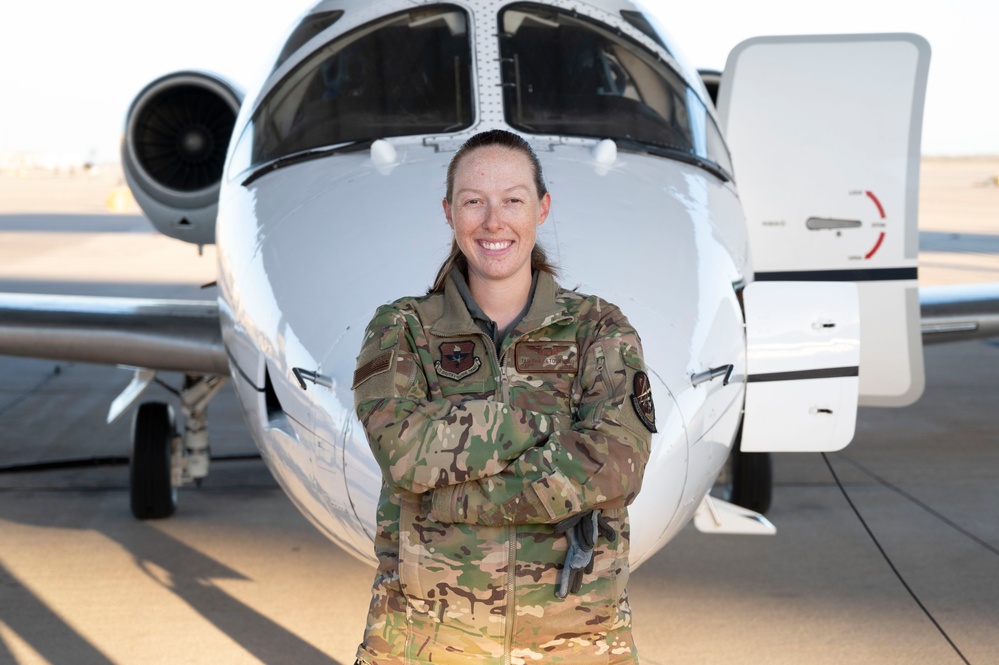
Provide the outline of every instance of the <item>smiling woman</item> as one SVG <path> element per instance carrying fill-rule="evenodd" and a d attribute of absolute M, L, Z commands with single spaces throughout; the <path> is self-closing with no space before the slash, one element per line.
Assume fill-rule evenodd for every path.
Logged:
<path fill-rule="evenodd" d="M 445 279 L 455 266 L 466 275 L 472 296 L 487 309 L 485 313 L 504 327 L 511 323 L 527 301 L 533 269 L 555 275 L 555 269 L 548 263 L 544 252 L 536 243 L 536 230 L 546 219 L 550 210 L 551 198 L 540 174 L 541 169 L 536 157 L 523 140 L 508 132 L 492 131 L 477 135 L 464 144 L 451 161 L 448 172 L 447 193 L 442 203 L 448 223 L 454 232 L 451 253 L 439 271 L 432 291 L 443 292 Z"/>
<path fill-rule="evenodd" d="M 627 591 L 630 531 L 627 508 L 639 493 L 655 424 L 655 413 L 638 335 L 618 308 L 597 298 L 562 289 L 554 280 L 553 269 L 536 247 L 536 230 L 549 214 L 550 200 L 535 152 L 525 140 L 502 129 L 474 135 L 450 159 L 444 213 L 455 234 L 451 253 L 428 296 L 402 299 L 379 308 L 366 330 L 353 381 L 355 408 L 383 477 L 376 518 L 375 551 L 379 562 L 364 640 L 358 651 L 359 663 L 568 662 L 582 664 L 637 663 Z"/>

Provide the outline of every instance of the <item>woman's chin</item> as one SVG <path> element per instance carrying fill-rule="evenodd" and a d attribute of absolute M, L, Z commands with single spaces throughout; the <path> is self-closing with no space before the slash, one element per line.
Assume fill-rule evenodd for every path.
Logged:
<path fill-rule="evenodd" d="M 492 262 L 485 265 L 473 266 L 469 266 L 470 276 L 472 280 L 480 280 L 484 282 L 497 283 L 507 282 L 513 280 L 521 273 L 528 279 L 530 278 L 530 269 L 528 264 L 525 268 L 516 268 L 496 262 Z"/>

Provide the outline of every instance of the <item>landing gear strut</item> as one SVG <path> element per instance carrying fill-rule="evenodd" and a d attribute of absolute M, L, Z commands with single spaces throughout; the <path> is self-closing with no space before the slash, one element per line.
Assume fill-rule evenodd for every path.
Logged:
<path fill-rule="evenodd" d="M 740 451 L 735 451 L 732 456 L 733 470 L 732 503 L 765 515 L 771 506 L 773 485 L 772 476 L 772 458 L 771 453 L 744 453 Z"/>
<path fill-rule="evenodd" d="M 712 491 L 713 496 L 764 515 L 772 505 L 773 482 L 772 459 L 771 453 L 745 453 L 741 451 L 741 426 L 731 453 Z"/>
<path fill-rule="evenodd" d="M 170 517 L 176 510 L 178 488 L 193 481 L 198 487 L 208 474 L 210 457 L 207 428 L 207 405 L 227 381 L 226 377 L 186 375 L 183 389 L 178 393 L 184 418 L 184 432 L 178 434 L 173 409 L 163 402 L 147 402 L 139 405 L 133 424 L 130 464 L 130 486 L 131 508 L 133 515 L 140 520 Z M 146 385 L 152 380 L 149 376 Z"/>

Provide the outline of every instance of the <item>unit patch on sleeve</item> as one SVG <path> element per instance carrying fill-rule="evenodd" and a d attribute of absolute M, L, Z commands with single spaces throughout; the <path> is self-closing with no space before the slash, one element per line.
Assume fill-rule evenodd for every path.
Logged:
<path fill-rule="evenodd" d="M 475 342 L 470 340 L 461 340 L 459 341 L 448 341 L 439 345 L 440 357 L 435 362 L 435 369 L 439 375 L 453 380 L 458 381 L 476 372 L 481 366 L 481 359 L 475 355 Z"/>
<path fill-rule="evenodd" d="M 646 373 L 642 371 L 637 371 L 634 377 L 633 390 L 631 401 L 634 409 L 637 415 L 646 428 L 653 433 L 657 432 L 655 421 L 655 409 L 652 397 L 651 385 L 648 377 Z"/>
<path fill-rule="evenodd" d="M 517 344 L 515 356 L 516 370 L 523 374 L 550 372 L 558 372 L 575 373 L 578 369 L 578 348 L 576 343 L 570 342 L 525 341 Z"/>

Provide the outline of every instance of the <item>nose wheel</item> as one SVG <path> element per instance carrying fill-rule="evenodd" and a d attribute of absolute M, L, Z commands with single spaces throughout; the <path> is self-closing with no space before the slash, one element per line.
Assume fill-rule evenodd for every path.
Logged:
<path fill-rule="evenodd" d="M 177 489 L 173 482 L 173 451 L 176 434 L 175 420 L 172 408 L 167 404 L 159 402 L 147 402 L 139 405 L 133 423 L 130 463 L 130 498 L 132 514 L 139 520 L 166 518 L 174 514 L 177 504 Z"/>
<path fill-rule="evenodd" d="M 227 377 L 185 375 L 183 388 L 178 391 L 161 384 L 180 398 L 184 432 L 178 432 L 174 411 L 168 404 L 160 402 L 146 402 L 139 405 L 133 422 L 130 464 L 130 501 L 133 515 L 139 520 L 167 518 L 177 510 L 178 487 L 193 482 L 199 487 L 209 471 L 210 455 L 207 424 L 207 405 L 225 384 Z M 113 412 L 118 413 L 132 404 L 155 377 L 155 372 L 149 372 L 132 380 L 138 387 L 137 391 L 131 384 L 117 401 L 124 399 L 125 406 L 112 407 Z"/>

